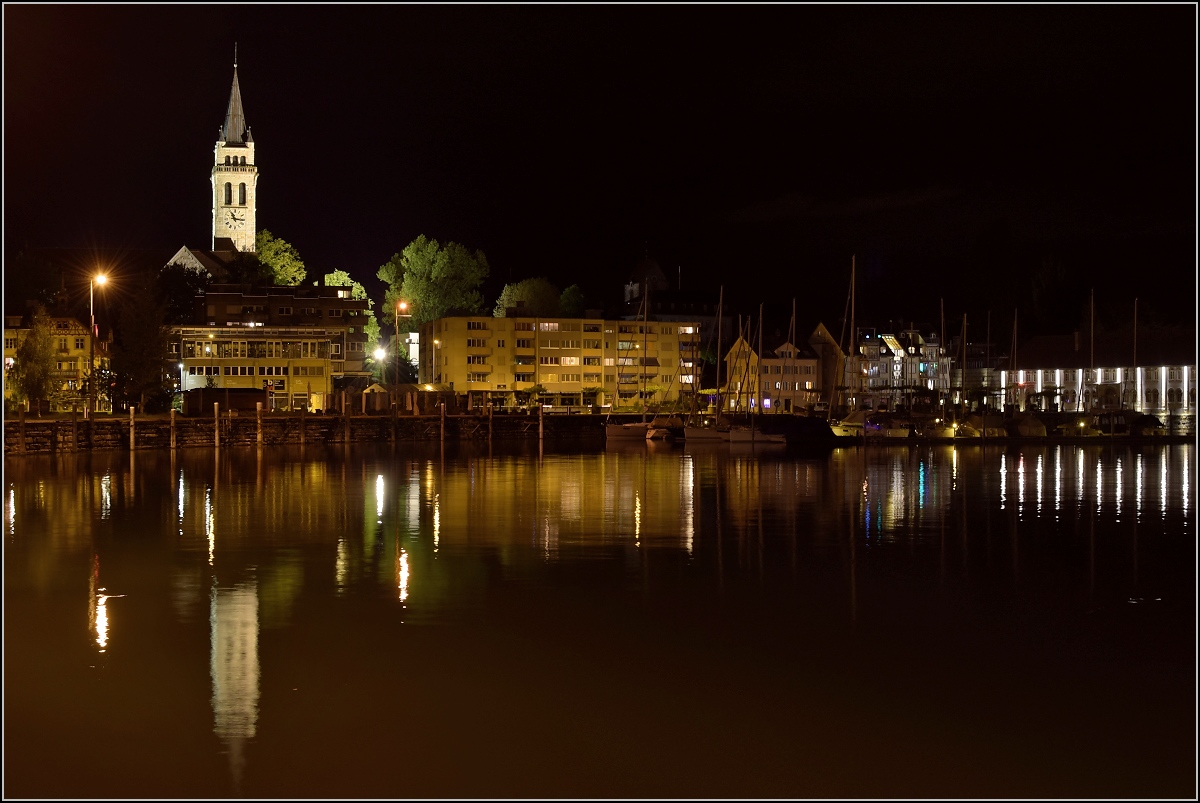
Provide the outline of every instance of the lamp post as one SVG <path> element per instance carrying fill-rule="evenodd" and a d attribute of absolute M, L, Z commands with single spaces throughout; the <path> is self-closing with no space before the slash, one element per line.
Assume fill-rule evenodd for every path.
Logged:
<path fill-rule="evenodd" d="M 395 382 L 398 386 L 400 375 L 400 356 L 401 352 L 400 343 L 400 318 L 410 318 L 412 314 L 407 312 L 408 306 L 406 301 L 398 299 L 396 307 L 395 331 L 396 347 L 396 367 Z"/>
<path fill-rule="evenodd" d="M 434 382 L 440 383 L 440 366 L 438 362 L 438 350 L 440 346 L 440 340 L 436 339 L 434 341 L 434 376 L 435 374 Z"/>
<path fill-rule="evenodd" d="M 385 367 L 386 350 L 381 345 L 374 350 L 373 355 L 377 364 L 379 364 L 381 368 L 381 381 L 384 381 L 383 371 Z"/>
<path fill-rule="evenodd" d="M 94 312 L 94 288 L 96 284 L 103 286 L 107 280 L 106 275 L 102 273 L 89 277 L 89 309 L 90 321 L 88 382 L 89 390 L 88 403 L 85 417 L 90 418 L 94 411 L 96 398 L 95 385 L 95 367 L 94 346 L 97 333 Z"/>
<path fill-rule="evenodd" d="M 212 376 L 214 363 L 213 362 L 215 351 L 213 342 L 214 336 L 211 332 L 208 336 L 210 342 L 206 345 L 205 350 L 209 357 L 208 376 Z M 215 379 L 209 380 L 206 376 L 205 386 L 207 387 L 211 381 L 213 387 L 216 387 L 217 383 Z"/>

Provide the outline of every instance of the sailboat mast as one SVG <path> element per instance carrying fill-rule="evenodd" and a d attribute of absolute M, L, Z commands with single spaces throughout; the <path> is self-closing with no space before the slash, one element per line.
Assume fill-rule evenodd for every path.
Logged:
<path fill-rule="evenodd" d="M 1017 356 L 1017 330 L 1019 307 L 1014 310 L 1012 342 L 1010 350 L 1010 373 L 1016 376 Z"/>
<path fill-rule="evenodd" d="M 961 360 L 960 383 L 960 418 L 965 418 L 966 400 L 965 396 L 966 380 L 966 366 L 967 344 L 966 340 L 967 328 L 967 317 L 964 312 L 963 319 L 961 341 Z"/>
<path fill-rule="evenodd" d="M 643 419 L 647 409 L 646 392 L 646 375 L 648 360 L 648 318 L 649 306 L 650 284 L 649 279 L 646 280 L 646 291 L 644 301 L 643 320 L 642 324 L 643 336 L 643 341 L 640 370 L 641 378 L 641 394 L 643 410 Z"/>
<path fill-rule="evenodd" d="M 940 317 L 941 333 L 940 338 L 939 359 L 938 363 L 939 367 L 938 396 L 938 410 L 944 416 L 944 411 L 943 402 L 941 396 L 941 385 L 940 376 L 942 373 L 942 367 L 947 361 L 944 359 L 946 350 L 945 331 L 944 304 L 944 299 L 939 299 Z"/>
<path fill-rule="evenodd" d="M 722 360 L 721 347 L 722 343 L 721 339 L 722 329 L 723 307 L 723 286 L 720 286 L 718 307 L 717 314 L 717 339 L 716 362 L 717 416 L 720 417 L 722 411 L 721 376 L 721 364 Z"/>
<path fill-rule="evenodd" d="M 795 323 L 796 313 L 795 309 L 796 301 L 793 297 L 792 306 L 792 313 L 789 325 L 788 344 L 788 358 L 786 363 L 787 369 L 794 368 L 795 344 Z M 795 409 L 797 397 L 797 387 L 794 381 L 795 377 L 794 373 L 789 372 L 785 378 L 782 386 L 786 387 L 789 379 L 793 382 L 789 389 L 789 394 L 791 402 L 791 412 L 795 414 Z"/>
<path fill-rule="evenodd" d="M 849 354 L 855 355 L 853 362 L 848 364 L 848 370 L 852 371 L 855 378 L 855 391 L 852 397 L 854 407 L 858 407 L 859 397 L 861 389 L 861 382 L 857 359 L 858 343 L 857 332 L 855 322 L 856 264 L 855 255 L 852 254 L 851 290 L 850 295 L 851 320 L 850 333 L 850 347 Z"/>
<path fill-rule="evenodd" d="M 764 389 L 764 382 L 762 378 L 763 372 L 762 332 L 763 304 L 760 302 L 760 312 L 758 330 L 758 345 L 756 363 L 756 390 L 757 400 L 752 412 L 757 412 L 757 408 L 761 408 Z"/>
<path fill-rule="evenodd" d="M 985 394 L 985 406 L 990 398 L 991 390 L 991 385 L 992 367 L 990 361 L 990 308 L 987 312 L 985 342 L 985 357 L 983 378 L 984 376 L 983 386 Z"/>

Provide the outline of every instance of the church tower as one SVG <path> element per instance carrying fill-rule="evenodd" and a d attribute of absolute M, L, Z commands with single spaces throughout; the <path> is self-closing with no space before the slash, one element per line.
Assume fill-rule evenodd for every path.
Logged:
<path fill-rule="evenodd" d="M 256 187 L 258 176 L 254 155 L 254 145 L 250 131 L 245 122 L 237 74 L 236 51 L 235 47 L 234 73 L 227 113 L 215 147 L 215 162 L 212 170 L 213 208 L 213 250 L 225 250 L 218 241 L 222 238 L 231 239 L 237 251 L 254 251 L 256 230 Z"/>

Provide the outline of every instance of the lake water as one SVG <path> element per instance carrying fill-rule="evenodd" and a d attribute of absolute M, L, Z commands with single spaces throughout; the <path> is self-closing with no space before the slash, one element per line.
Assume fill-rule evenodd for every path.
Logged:
<path fill-rule="evenodd" d="M 870 446 L 807 454 L 725 446 L 697 449 L 641 443 L 584 452 L 533 446 L 399 446 L 196 450 L 7 458 L 4 494 L 5 797 L 34 797 L 1194 797 L 1196 790 L 1196 453 L 1193 445 Z"/>

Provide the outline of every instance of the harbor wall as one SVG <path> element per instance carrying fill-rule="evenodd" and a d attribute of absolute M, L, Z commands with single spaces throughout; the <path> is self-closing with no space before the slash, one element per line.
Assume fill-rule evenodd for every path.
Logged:
<path fill-rule="evenodd" d="M 417 442 L 548 439 L 604 442 L 604 423 L 624 418 L 587 414 L 498 413 L 494 414 L 434 414 L 316 415 L 302 412 L 272 413 L 217 410 L 207 417 L 163 414 L 84 418 L 74 415 L 35 418 L 24 413 L 4 421 L 4 455 L 103 450 L 154 449 L 258 445 L 284 445 L 410 441 Z"/>

